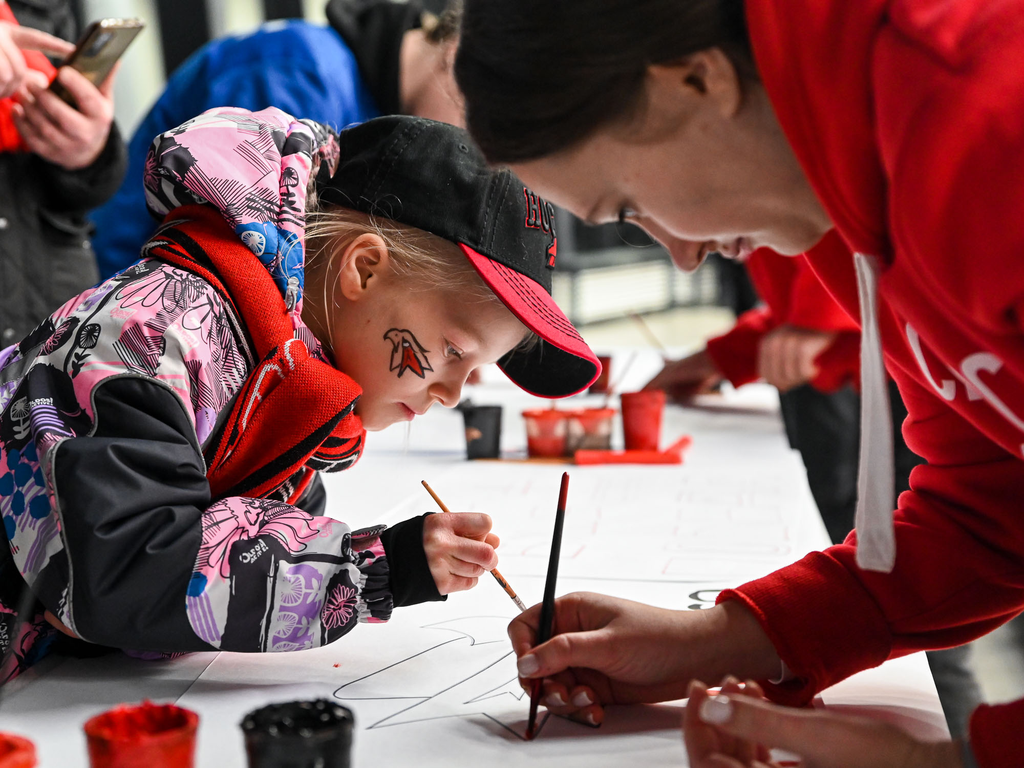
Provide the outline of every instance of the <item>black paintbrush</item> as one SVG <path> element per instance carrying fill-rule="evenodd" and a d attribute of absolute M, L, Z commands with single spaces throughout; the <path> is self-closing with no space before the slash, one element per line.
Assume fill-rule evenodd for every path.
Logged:
<path fill-rule="evenodd" d="M 554 613 L 555 593 L 569 478 L 568 473 L 563 473 L 561 483 L 543 599 L 536 641 L 535 645 L 540 645 L 551 638 Z M 531 687 L 530 708 L 526 739 L 531 741 L 535 735 L 535 724 L 540 693 L 541 679 L 535 679 Z"/>

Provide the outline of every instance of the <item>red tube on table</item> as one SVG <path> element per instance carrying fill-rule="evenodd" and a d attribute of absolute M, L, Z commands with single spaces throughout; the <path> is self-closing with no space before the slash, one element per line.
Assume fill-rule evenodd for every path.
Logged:
<path fill-rule="evenodd" d="M 169 704 L 158 705 L 145 701 L 138 705 L 120 705 L 87 721 L 84 726 L 87 739 L 91 768 L 192 768 L 194 763 L 195 742 L 199 716 L 192 711 Z"/>

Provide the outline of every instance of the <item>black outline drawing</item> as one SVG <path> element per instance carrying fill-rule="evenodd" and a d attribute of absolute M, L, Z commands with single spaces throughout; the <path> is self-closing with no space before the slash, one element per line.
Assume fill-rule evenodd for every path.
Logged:
<path fill-rule="evenodd" d="M 401 378 L 406 369 L 410 370 L 421 379 L 425 378 L 425 372 L 434 371 L 427 357 L 428 352 L 418 341 L 412 332 L 407 329 L 390 328 L 385 334 L 383 338 L 392 344 L 390 371 L 398 371 L 397 377 Z"/>
<path fill-rule="evenodd" d="M 514 653 L 510 650 L 498 657 L 488 656 L 486 664 L 479 666 L 478 661 L 470 652 L 465 654 L 467 663 L 472 672 L 434 692 L 426 695 L 392 696 L 344 696 L 344 690 L 405 664 L 416 663 L 429 664 L 431 660 L 422 658 L 454 644 L 469 641 L 467 648 L 500 644 L 507 647 L 508 641 L 503 632 L 508 620 L 507 616 L 468 616 L 425 625 L 420 629 L 437 629 L 457 633 L 459 637 L 440 642 L 413 655 L 344 684 L 334 691 L 334 696 L 341 701 L 383 701 L 412 702 L 402 708 L 376 720 L 366 727 L 370 730 L 443 719 L 483 716 L 521 740 L 525 740 L 526 693 L 519 687 L 518 678 L 514 676 L 495 685 L 488 681 L 484 690 L 475 690 L 470 697 L 458 700 L 459 705 L 470 709 L 448 714 L 432 714 L 428 712 L 426 716 L 409 719 L 408 713 L 431 702 L 463 685 L 471 685 L 474 680 L 485 675 Z M 522 733 L 488 712 L 484 706 L 474 709 L 471 705 L 501 698 L 507 694 L 523 703 Z M 479 640 L 470 632 L 457 625 L 492 619 L 499 623 L 501 639 Z M 538 736 L 550 715 L 546 712 L 537 729 Z M 411 680 L 409 689 L 415 689 L 416 682 Z"/>

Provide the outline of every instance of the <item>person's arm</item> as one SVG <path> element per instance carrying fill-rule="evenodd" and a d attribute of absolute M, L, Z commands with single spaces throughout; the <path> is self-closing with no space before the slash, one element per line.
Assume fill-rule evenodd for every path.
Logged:
<path fill-rule="evenodd" d="M 108 379 L 93 392 L 94 418 L 91 434 L 62 441 L 53 451 L 49 473 L 57 508 L 42 518 L 60 526 L 62 547 L 26 574 L 43 603 L 66 628 L 88 642 L 142 651 L 175 652 L 216 649 L 251 652 L 296 650 L 331 643 L 361 621 L 387 621 L 396 594 L 430 597 L 464 586 L 433 567 L 453 553 L 470 562 L 478 551 L 494 560 L 493 548 L 481 541 L 443 539 L 442 556 L 430 557 L 433 540 L 485 516 L 439 516 L 429 531 L 419 522 L 412 525 L 421 535 L 420 548 L 429 554 L 394 571 L 385 552 L 383 525 L 360 533 L 331 518 L 314 516 L 280 501 L 234 497 L 211 501 L 202 458 L 188 412 L 176 395 L 156 381 L 129 377 Z"/>
<path fill-rule="evenodd" d="M 856 672 L 910 652 L 961 645 L 991 631 L 1017 614 L 1024 603 L 1024 540 L 1018 500 L 1024 497 L 1024 473 L 1019 460 L 994 444 L 936 396 L 896 370 L 896 379 L 910 415 L 903 428 L 907 444 L 927 461 L 911 473 L 911 491 L 901 494 L 895 519 L 897 561 L 892 573 L 862 571 L 855 563 L 856 533 L 842 544 L 817 553 L 761 579 L 722 593 L 718 599 L 740 601 L 758 618 L 793 677 L 784 683 L 765 686 L 772 699 L 797 704 Z"/>
<path fill-rule="evenodd" d="M 77 108 L 69 106 L 48 89 L 48 79 L 34 72 L 13 110 L 13 120 L 33 160 L 34 170 L 41 179 L 45 206 L 52 211 L 80 215 L 108 200 L 123 180 L 127 163 L 127 152 L 113 117 L 113 86 L 116 72 L 111 74 L 98 88 L 72 68 L 64 67 L 56 75 L 76 100 Z"/>

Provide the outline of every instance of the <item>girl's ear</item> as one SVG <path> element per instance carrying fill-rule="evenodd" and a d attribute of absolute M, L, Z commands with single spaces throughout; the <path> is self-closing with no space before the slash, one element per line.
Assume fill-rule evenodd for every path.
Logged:
<path fill-rule="evenodd" d="M 345 249 L 340 260 L 343 265 L 336 279 L 342 295 L 349 301 L 357 301 L 363 298 L 371 291 L 377 290 L 379 285 L 383 282 L 390 268 L 388 251 L 385 241 L 379 236 L 372 233 L 365 233 L 352 240 Z"/>

